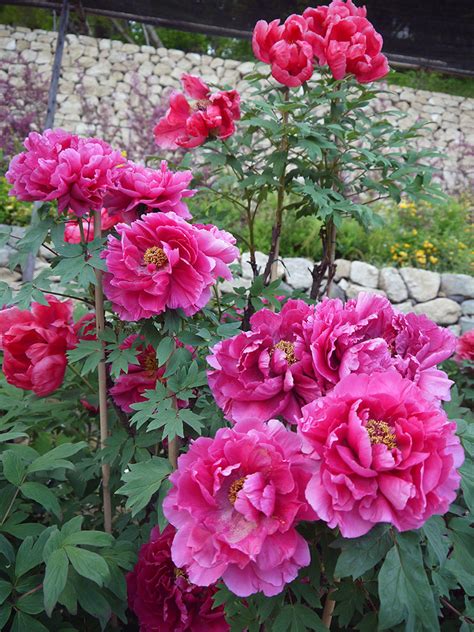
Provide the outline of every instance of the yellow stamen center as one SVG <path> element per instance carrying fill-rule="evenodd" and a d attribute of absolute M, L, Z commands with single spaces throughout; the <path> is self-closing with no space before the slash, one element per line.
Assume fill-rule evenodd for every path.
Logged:
<path fill-rule="evenodd" d="M 143 259 L 146 264 L 154 264 L 158 268 L 163 267 L 169 261 L 163 249 L 156 246 L 154 246 L 147 249 L 144 254 Z"/>
<path fill-rule="evenodd" d="M 246 478 L 247 477 L 241 477 L 233 482 L 230 487 L 229 489 L 228 498 L 232 505 L 234 505 L 236 501 L 238 493 L 241 491 L 244 485 Z"/>
<path fill-rule="evenodd" d="M 176 567 L 175 566 L 174 571 L 175 578 L 182 577 L 189 582 L 187 574 L 183 569 Z"/>
<path fill-rule="evenodd" d="M 145 357 L 143 362 L 145 370 L 150 373 L 153 373 L 157 371 L 158 367 L 156 357 L 157 356 L 153 353 L 147 353 Z"/>
<path fill-rule="evenodd" d="M 375 445 L 378 444 L 385 444 L 389 449 L 393 449 L 397 447 L 396 436 L 388 423 L 379 420 L 369 419 L 365 427 L 370 439 L 371 444 Z"/>
<path fill-rule="evenodd" d="M 294 344 L 290 342 L 285 340 L 281 340 L 276 344 L 274 345 L 274 349 L 278 349 L 284 352 L 285 354 L 288 365 L 291 365 L 297 362 L 297 359 L 295 355 L 294 348 Z"/>

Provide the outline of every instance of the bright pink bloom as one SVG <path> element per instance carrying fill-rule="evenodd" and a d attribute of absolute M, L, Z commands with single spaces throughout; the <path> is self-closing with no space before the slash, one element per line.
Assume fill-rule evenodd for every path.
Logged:
<path fill-rule="evenodd" d="M 474 330 L 470 330 L 462 335 L 457 341 L 456 350 L 456 354 L 455 358 L 457 362 L 467 361 L 474 362 Z"/>
<path fill-rule="evenodd" d="M 132 572 L 126 575 L 129 608 L 137 615 L 141 632 L 228 632 L 229 627 L 225 620 L 223 605 L 213 609 L 213 596 L 217 589 L 213 586 L 203 588 L 190 583 L 184 571 L 174 565 L 172 561 L 170 547 L 176 531 L 169 524 L 161 535 L 157 527 L 152 529 L 149 542 L 143 544 L 139 552 L 138 560 Z"/>
<path fill-rule="evenodd" d="M 214 397 L 227 419 L 235 422 L 254 419 L 264 421 L 276 416 L 281 416 L 286 420 L 294 423 L 301 416 L 301 407 L 321 395 L 321 390 L 312 368 L 310 349 L 302 344 L 301 330 L 303 322 L 315 311 L 301 300 L 289 300 L 278 314 L 263 308 L 251 317 L 251 331 L 244 332 L 216 344 L 207 359 L 212 368 L 208 373 L 208 381 Z"/>
<path fill-rule="evenodd" d="M 305 407 L 298 428 L 306 442 L 306 450 L 316 462 L 317 469 L 307 487 L 306 496 L 319 518 L 332 528 L 339 527 L 343 537 L 358 537 L 365 534 L 377 523 L 391 523 L 400 531 L 419 529 L 433 514 L 445 514 L 455 499 L 460 480 L 457 470 L 462 464 L 464 457 L 463 450 L 455 434 L 456 424 L 449 422 L 444 411 L 424 398 L 419 388 L 393 371 L 371 375 L 351 375 L 343 379 L 331 393 Z"/>
<path fill-rule="evenodd" d="M 290 15 L 281 26 L 279 20 L 274 20 L 269 23 L 263 20 L 258 21 L 253 32 L 252 45 L 255 56 L 260 60 L 271 65 L 272 76 L 280 83 L 289 87 L 298 87 L 310 79 L 313 73 L 313 58 L 314 54 L 313 45 L 317 46 L 315 34 L 309 30 L 307 21 L 301 15 Z"/>
<path fill-rule="evenodd" d="M 107 249 L 103 252 L 108 271 L 104 276 L 105 293 L 122 319 L 132 321 L 157 315 L 168 309 L 183 309 L 186 315 L 192 315 L 206 305 L 211 295 L 211 287 L 220 275 L 231 280 L 231 275 L 228 265 L 238 257 L 239 252 L 232 242 L 233 238 L 222 230 L 216 233 L 211 230 L 192 225 L 174 213 L 165 213 L 150 213 L 135 221 L 132 225 L 118 224 L 116 228 L 120 238 L 109 235 Z"/>
<path fill-rule="evenodd" d="M 66 222 L 64 233 L 64 242 L 76 244 L 81 243 L 81 233 L 79 225 L 79 222 L 82 222 L 85 237 L 87 242 L 93 241 L 94 237 L 94 233 L 93 218 L 91 218 L 89 213 L 87 216 Z M 120 221 L 122 220 L 120 215 L 110 216 L 106 208 L 101 208 L 101 227 L 102 231 L 108 230 Z"/>
<path fill-rule="evenodd" d="M 286 584 L 295 578 L 300 568 L 310 564 L 309 546 L 295 528 L 299 521 L 314 518 L 304 496 L 304 491 L 311 474 L 312 461 L 304 457 L 301 451 L 301 439 L 274 419 L 265 424 L 257 421 L 240 423 L 231 428 L 219 428 L 214 439 L 200 438 L 193 442 L 188 452 L 179 457 L 177 470 L 170 477 L 173 487 L 164 502 L 163 508 L 166 517 L 178 529 L 172 547 L 172 557 L 175 564 L 187 571 L 190 581 L 199 585 L 210 586 L 221 578 L 232 592 L 241 598 L 262 590 L 266 596 L 279 594 Z"/>
<path fill-rule="evenodd" d="M 46 396 L 53 392 L 62 384 L 67 364 L 66 352 L 77 344 L 72 318 L 72 302 L 69 300 L 61 302 L 53 296 L 46 295 L 49 305 L 43 305 L 33 302 L 30 310 L 23 310 L 13 307 L 0 311 L 0 348 L 3 352 L 3 369 L 7 382 L 25 390 L 32 390 L 37 396 Z"/>
<path fill-rule="evenodd" d="M 209 139 L 217 138 L 224 140 L 233 134 L 235 130 L 235 121 L 240 119 L 240 97 L 237 91 L 221 91 L 211 94 L 210 88 L 199 78 L 191 75 L 184 74 L 181 79 L 185 93 L 197 101 L 193 105 L 189 102 L 184 94 L 175 91 L 171 95 L 169 108 L 164 117 L 159 120 L 154 129 L 155 139 L 158 146 L 167 149 L 174 149 L 178 147 L 192 148 L 201 145 Z"/>
<path fill-rule="evenodd" d="M 454 349 L 454 336 L 447 330 L 439 327 L 425 317 L 412 314 L 404 315 L 396 312 L 386 298 L 362 292 L 358 297 L 344 304 L 337 299 L 326 299 L 316 307 L 314 314 L 305 321 L 302 328 L 305 345 L 311 349 L 314 371 L 325 392 L 329 391 L 344 377 L 352 373 L 372 373 L 391 369 L 412 380 L 424 391 L 426 397 L 437 399 L 449 399 L 450 382 L 445 373 L 435 368 L 436 364 L 449 357 Z"/>
<path fill-rule="evenodd" d="M 25 141 L 26 152 L 22 152 L 12 159 L 7 176 L 8 181 L 14 185 L 10 193 L 24 200 L 50 201 L 57 200 L 59 213 L 68 208 L 77 216 L 81 216 L 92 210 L 96 211 L 100 210 L 106 190 L 111 184 L 111 174 L 113 169 L 124 164 L 124 159 L 121 153 L 112 149 L 109 145 L 100 139 L 79 137 L 60 130 L 46 130 L 43 135 L 32 132 Z"/>
<path fill-rule="evenodd" d="M 104 204 L 111 215 L 120 214 L 124 221 L 130 223 L 139 217 L 141 213 L 149 212 L 156 209 L 164 212 L 173 211 L 182 218 L 189 219 L 191 215 L 183 199 L 194 195 L 195 190 L 188 188 L 193 176 L 191 170 L 174 172 L 168 169 L 167 161 L 162 161 L 159 169 L 152 169 L 129 161 L 126 166 L 115 171 L 113 178 L 113 185 L 108 191 L 104 199 Z"/>

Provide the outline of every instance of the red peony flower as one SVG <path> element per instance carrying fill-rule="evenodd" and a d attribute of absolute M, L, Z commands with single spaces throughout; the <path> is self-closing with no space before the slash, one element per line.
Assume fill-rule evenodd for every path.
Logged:
<path fill-rule="evenodd" d="M 103 252 L 108 271 L 104 276 L 104 287 L 105 293 L 122 319 L 134 321 L 163 313 L 167 309 L 183 309 L 186 315 L 192 315 L 207 304 L 211 294 L 210 289 L 220 275 L 230 280 L 231 275 L 228 265 L 238 257 L 238 249 L 234 246 L 235 240 L 229 233 L 191 225 L 171 211 L 170 213 L 149 213 L 130 225 L 120 224 L 116 226 L 120 238 L 109 235 L 107 249 Z"/>
<path fill-rule="evenodd" d="M 455 499 L 460 480 L 458 470 L 464 459 L 463 450 L 455 434 L 456 424 L 449 422 L 444 411 L 424 398 L 419 388 L 393 371 L 369 375 L 350 375 L 337 384 L 331 393 L 305 406 L 302 419 L 298 423 L 298 430 L 306 442 L 306 451 L 316 461 L 317 469 L 306 489 L 306 497 L 320 519 L 328 523 L 331 528 L 339 527 L 344 537 L 358 537 L 368 532 L 376 523 L 391 523 L 400 531 L 419 529 L 433 514 L 444 514 Z"/>
<path fill-rule="evenodd" d="M 173 564 L 170 549 L 175 533 L 174 528 L 168 525 L 161 535 L 156 527 L 151 531 L 150 541 L 141 546 L 137 563 L 132 571 L 126 576 L 129 608 L 137 615 L 141 632 L 228 632 L 229 627 L 225 619 L 223 606 L 213 608 L 213 596 L 217 590 L 214 586 L 200 587 L 190 583 L 185 572 Z"/>
<path fill-rule="evenodd" d="M 167 149 L 172 149 L 178 147 L 192 148 L 203 144 L 206 140 L 214 138 L 225 139 L 232 135 L 235 130 L 235 121 L 240 119 L 240 97 L 237 91 L 221 91 L 211 94 L 210 88 L 198 77 L 184 74 L 181 79 L 185 93 L 196 101 L 191 104 L 187 99 L 185 95 L 179 92 L 173 92 L 170 98 L 170 106 L 164 117 L 159 120 L 154 129 L 155 139 L 158 146 Z"/>
<path fill-rule="evenodd" d="M 71 300 L 61 301 L 47 294 L 48 306 L 33 302 L 30 310 L 23 310 L 13 307 L 0 311 L 0 347 L 3 351 L 3 369 L 7 382 L 25 390 L 32 390 L 37 396 L 45 396 L 55 391 L 62 384 L 67 364 L 66 352 L 77 344 L 72 317 L 72 304 Z"/>
<path fill-rule="evenodd" d="M 152 169 L 129 161 L 125 167 L 115 171 L 113 177 L 113 185 L 108 191 L 104 199 L 104 204 L 112 216 L 119 214 L 125 222 L 130 223 L 139 217 L 139 212 L 145 213 L 155 210 L 159 210 L 164 212 L 173 211 L 182 218 L 189 219 L 191 215 L 183 199 L 194 195 L 195 190 L 188 188 L 193 176 L 190 170 L 174 172 L 168 169 L 167 161 L 162 161 L 159 169 Z"/>
<path fill-rule="evenodd" d="M 474 362 L 474 330 L 470 330 L 462 335 L 457 341 L 456 350 L 455 360 L 459 362 L 466 361 Z"/>
<path fill-rule="evenodd" d="M 24 144 L 27 150 L 14 157 L 11 162 L 6 177 L 13 186 L 11 193 L 20 199 L 30 201 L 58 201 L 58 210 L 61 214 L 67 208 L 80 217 L 92 210 L 97 211 L 101 209 L 104 195 L 111 182 L 111 173 L 114 168 L 123 165 L 124 159 L 121 153 L 114 150 L 102 140 L 93 138 L 81 138 L 59 130 L 47 130 L 42 134 L 30 133 Z"/>
<path fill-rule="evenodd" d="M 279 20 L 274 20 L 269 23 L 263 20 L 258 21 L 255 27 L 252 40 L 254 54 L 260 60 L 271 65 L 272 76 L 280 83 L 289 87 L 297 87 L 309 80 L 313 73 L 313 59 L 314 55 L 313 46 L 317 46 L 317 39 L 313 32 L 309 30 L 307 21 L 301 15 L 290 15 L 281 26 Z"/>

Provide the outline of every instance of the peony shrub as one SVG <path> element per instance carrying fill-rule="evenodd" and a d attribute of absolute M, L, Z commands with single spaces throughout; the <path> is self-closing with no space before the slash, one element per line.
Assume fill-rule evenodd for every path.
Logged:
<path fill-rule="evenodd" d="M 389 71 L 380 36 L 366 12 L 351 1 L 334 0 L 328 5 L 310 7 L 283 20 L 258 21 L 253 34 L 254 56 L 263 63 L 249 79 L 253 91 L 218 90 L 192 75 L 182 75 L 183 92 L 171 93 L 166 114 L 154 124 L 159 151 L 181 147 L 199 154 L 195 163 L 211 174 L 211 194 L 228 198 L 243 214 L 235 236 L 217 226 L 212 213 L 196 213 L 201 168 L 174 170 L 163 155 L 144 164 L 131 161 L 102 141 L 55 130 L 29 134 L 23 151 L 12 159 L 7 175 L 14 197 L 41 203 L 38 219 L 18 242 L 12 265 L 20 265 L 42 245 L 50 252 L 51 266 L 17 289 L 0 282 L 0 348 L 2 355 L 0 453 L 0 628 L 8 630 L 139 630 L 143 632 L 203 632 L 305 630 L 467 630 L 472 623 L 472 480 L 472 336 L 459 338 L 424 316 L 401 312 L 384 297 L 364 292 L 344 303 L 333 295 L 338 229 L 348 216 L 370 229 L 376 219 L 370 203 L 382 197 L 432 200 L 439 192 L 430 182 L 431 171 L 409 144 L 418 131 L 387 122 L 382 113 L 364 114 L 377 86 L 365 86 Z M 313 267 L 310 293 L 291 296 L 277 276 L 283 217 L 295 218 L 310 214 L 322 221 L 323 258 Z M 255 253 L 255 219 L 264 200 L 275 206 L 268 259 L 260 268 Z M 246 247 L 253 276 L 250 287 L 240 287 L 232 272 L 241 264 L 239 247 Z"/>

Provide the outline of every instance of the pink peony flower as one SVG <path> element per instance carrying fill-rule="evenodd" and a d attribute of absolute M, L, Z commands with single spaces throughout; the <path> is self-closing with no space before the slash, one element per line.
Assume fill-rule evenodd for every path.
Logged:
<path fill-rule="evenodd" d="M 46 130 L 44 134 L 30 133 L 24 143 L 27 151 L 19 154 L 12 159 L 6 177 L 13 186 L 11 194 L 28 201 L 48 201 L 57 200 L 59 214 L 68 208 L 77 216 L 81 216 L 92 210 L 97 211 L 101 209 L 104 195 L 111 182 L 111 171 L 125 162 L 121 153 L 113 150 L 109 145 L 100 139 L 79 137 L 60 130 Z"/>
<path fill-rule="evenodd" d="M 275 419 L 265 424 L 257 421 L 237 423 L 232 429 L 224 428 L 218 430 L 214 439 L 200 438 L 193 442 L 188 452 L 179 457 L 177 470 L 170 477 L 173 487 L 164 502 L 163 508 L 166 517 L 177 529 L 172 548 L 172 559 L 177 566 L 185 568 L 191 582 L 208 587 L 221 578 L 231 591 L 241 598 L 262 590 L 266 596 L 276 595 L 284 589 L 285 584 L 295 579 L 299 569 L 309 564 L 310 558 L 308 545 L 295 528 L 299 521 L 314 518 L 304 496 L 304 491 L 311 474 L 312 460 L 303 457 L 300 438 Z"/>
<path fill-rule="evenodd" d="M 420 528 L 433 514 L 445 514 L 455 498 L 460 481 L 458 470 L 463 461 L 463 450 L 455 434 L 456 424 L 450 422 L 442 410 L 424 398 L 419 388 L 393 371 L 370 375 L 351 375 L 343 379 L 330 394 L 305 406 L 297 428 L 306 442 L 305 449 L 315 461 L 317 468 L 306 490 L 306 497 L 320 519 L 328 523 L 331 528 L 339 527 L 343 537 L 358 537 L 368 532 L 376 523 L 391 523 L 400 531 Z"/>
<path fill-rule="evenodd" d="M 240 119 L 240 97 L 237 91 L 221 91 L 211 94 L 210 88 L 198 77 L 184 74 L 181 79 L 185 93 L 197 101 L 191 105 L 185 95 L 179 92 L 172 92 L 170 99 L 170 106 L 164 117 L 159 120 L 154 129 L 155 139 L 158 146 L 167 149 L 174 149 L 178 147 L 192 148 L 203 144 L 206 140 L 214 138 L 225 139 L 232 135 L 235 130 L 235 121 Z"/>
<path fill-rule="evenodd" d="M 96 318 L 94 313 L 90 312 L 81 317 L 74 325 L 74 330 L 77 340 L 93 340 L 97 339 L 96 330 Z"/>
<path fill-rule="evenodd" d="M 457 341 L 456 347 L 456 351 L 455 360 L 458 362 L 467 361 L 474 362 L 474 330 L 470 330 L 462 335 Z"/>
<path fill-rule="evenodd" d="M 376 32 L 370 21 L 359 15 L 350 14 L 346 17 L 341 17 L 340 11 L 334 15 L 328 12 L 329 22 L 323 46 L 323 60 L 320 56 L 320 63 L 327 63 L 335 79 L 339 80 L 348 74 L 353 74 L 359 83 L 366 83 L 379 79 L 387 74 L 389 70 L 387 58 L 381 52 L 383 44 L 383 37 Z"/>
<path fill-rule="evenodd" d="M 8 383 L 25 390 L 30 390 L 39 396 L 45 396 L 55 391 L 62 384 L 67 364 L 66 350 L 74 348 L 77 342 L 72 319 L 72 304 L 70 300 L 61 302 L 53 296 L 46 295 L 49 305 L 41 305 L 33 301 L 30 310 L 21 310 L 16 307 L 7 308 L 0 311 L 0 348 L 3 352 L 3 372 Z"/>
<path fill-rule="evenodd" d="M 139 551 L 138 560 L 132 572 L 128 573 L 126 577 L 129 608 L 135 613 L 138 619 L 141 632 L 228 632 L 229 627 L 225 619 L 223 605 L 213 609 L 213 596 L 217 589 L 213 586 L 206 588 L 196 586 L 189 582 L 185 572 L 172 563 L 170 549 L 175 531 L 169 524 L 160 536 L 158 528 L 153 529 L 150 536 L 150 541 L 144 544 Z"/>
<path fill-rule="evenodd" d="M 94 232 L 93 219 L 90 215 L 66 222 L 64 232 L 64 242 L 75 244 L 81 243 L 81 233 L 79 225 L 79 222 L 82 222 L 84 234 L 87 242 L 93 241 L 94 237 Z M 122 222 L 120 215 L 110 216 L 106 208 L 101 208 L 101 227 L 102 231 L 108 230 L 121 220 Z"/>
<path fill-rule="evenodd" d="M 300 300 L 289 300 L 279 314 L 264 308 L 251 317 L 251 331 L 244 332 L 216 344 L 207 359 L 212 369 L 208 371 L 208 382 L 214 397 L 227 419 L 235 422 L 254 419 L 264 421 L 279 415 L 289 422 L 295 423 L 301 414 L 301 407 L 323 393 L 313 370 L 310 349 L 303 344 L 301 333 L 302 325 L 315 310 Z"/>
<path fill-rule="evenodd" d="M 290 15 L 281 26 L 279 19 L 268 23 L 263 20 L 258 21 L 253 32 L 252 45 L 255 56 L 262 62 L 270 64 L 272 76 L 280 83 L 289 87 L 298 87 L 310 79 L 313 73 L 313 59 L 314 55 L 313 46 L 317 46 L 317 39 L 313 32 L 309 30 L 307 21 L 301 15 Z"/>
<path fill-rule="evenodd" d="M 148 212 L 156 209 L 164 212 L 173 211 L 182 218 L 189 219 L 191 215 L 183 199 L 194 195 L 195 190 L 188 188 L 193 175 L 190 170 L 174 172 L 168 169 L 167 161 L 162 161 L 159 169 L 152 169 L 129 161 L 124 168 L 116 170 L 113 177 L 113 186 L 108 191 L 104 200 L 104 204 L 111 215 L 120 214 L 124 221 L 130 223 L 139 217 L 140 212 Z"/>
<path fill-rule="evenodd" d="M 439 327 L 425 317 L 412 314 L 404 315 L 396 312 L 386 298 L 362 292 L 357 298 L 349 301 L 345 305 L 337 299 L 326 299 L 316 307 L 314 314 L 307 318 L 302 327 L 303 337 L 306 345 L 311 351 L 314 371 L 322 387 L 323 393 L 328 392 L 344 377 L 353 373 L 370 373 L 388 370 L 398 371 L 402 376 L 412 380 L 422 389 L 426 397 L 436 399 L 449 399 L 449 390 L 452 383 L 442 371 L 436 369 L 435 365 L 450 356 L 454 349 L 454 336 L 447 330 Z"/>
<path fill-rule="evenodd" d="M 170 213 L 150 213 L 135 221 L 132 225 L 118 224 L 116 228 L 120 238 L 109 235 L 107 249 L 103 252 L 108 271 L 104 276 L 104 288 L 106 296 L 112 301 L 114 308 L 123 320 L 134 321 L 163 313 L 167 309 L 183 309 L 186 315 L 192 315 L 206 305 L 210 298 L 210 289 L 219 275 L 230 280 L 231 274 L 227 265 L 237 258 L 239 251 L 233 244 L 233 239 L 228 233 L 206 229 L 191 225 L 171 211 Z"/>

